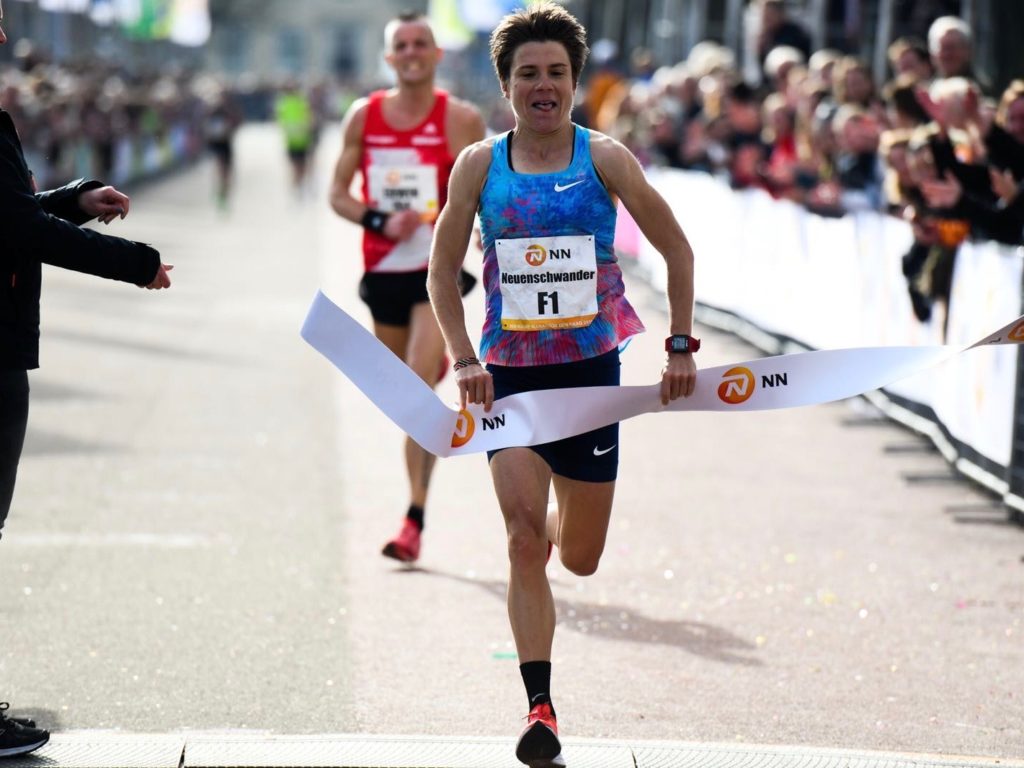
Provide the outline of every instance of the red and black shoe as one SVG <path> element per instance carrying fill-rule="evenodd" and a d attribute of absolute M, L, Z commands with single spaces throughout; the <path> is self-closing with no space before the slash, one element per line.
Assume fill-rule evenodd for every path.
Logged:
<path fill-rule="evenodd" d="M 533 706 L 527 717 L 527 724 L 519 738 L 516 748 L 516 758 L 531 768 L 564 768 L 566 763 L 561 753 L 561 745 L 559 739 L 556 719 L 549 702 Z"/>
<path fill-rule="evenodd" d="M 418 559 L 421 545 L 421 531 L 418 525 L 411 519 L 405 517 L 402 529 L 397 536 L 386 544 L 382 550 L 382 555 L 406 563 L 413 563 Z"/>

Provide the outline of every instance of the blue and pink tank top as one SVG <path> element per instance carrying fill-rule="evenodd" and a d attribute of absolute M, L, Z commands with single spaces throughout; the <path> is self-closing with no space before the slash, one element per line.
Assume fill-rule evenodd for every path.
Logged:
<path fill-rule="evenodd" d="M 511 170 L 508 133 L 494 141 L 490 168 L 480 197 L 480 218 L 484 251 L 483 279 L 486 292 L 486 312 L 479 355 L 485 362 L 508 366 L 531 366 L 580 361 L 609 352 L 630 337 L 644 331 L 644 326 L 624 295 L 624 285 L 613 247 L 617 209 L 593 166 L 590 149 L 590 132 L 575 125 L 573 160 L 565 171 L 527 175 Z"/>

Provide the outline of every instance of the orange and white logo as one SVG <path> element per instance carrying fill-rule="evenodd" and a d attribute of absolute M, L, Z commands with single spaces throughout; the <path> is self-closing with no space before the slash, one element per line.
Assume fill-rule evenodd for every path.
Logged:
<path fill-rule="evenodd" d="M 1024 342 L 1024 322 L 1021 322 L 1014 328 L 1010 331 L 1009 335 L 1009 339 L 1015 341 L 1020 342 Z"/>
<path fill-rule="evenodd" d="M 724 373 L 717 391 L 720 399 L 727 404 L 736 405 L 743 403 L 753 395 L 755 387 L 755 381 L 753 373 L 746 367 L 739 366 L 729 369 Z"/>
<path fill-rule="evenodd" d="M 402 176 L 400 172 L 396 170 L 391 170 L 387 172 L 385 179 L 385 183 L 389 186 L 395 186 L 399 184 L 402 180 Z"/>
<path fill-rule="evenodd" d="M 461 410 L 457 419 L 454 432 L 452 437 L 451 446 L 455 448 L 461 447 L 467 444 L 473 437 L 475 430 L 475 421 L 472 415 L 466 410 Z"/>
<path fill-rule="evenodd" d="M 528 246 L 524 254 L 526 262 L 531 266 L 537 267 L 542 265 L 547 260 L 547 251 L 541 244 L 533 244 Z"/>

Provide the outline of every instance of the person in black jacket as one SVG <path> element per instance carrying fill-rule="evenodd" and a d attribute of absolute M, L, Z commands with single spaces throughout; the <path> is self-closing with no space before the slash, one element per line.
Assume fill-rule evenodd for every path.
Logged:
<path fill-rule="evenodd" d="M 18 135 L 10 115 L 0 108 L 0 534 L 9 511 L 27 424 L 29 397 L 28 370 L 38 368 L 41 268 L 43 263 L 131 283 L 151 289 L 169 288 L 169 265 L 162 264 L 159 253 L 148 245 L 105 235 L 78 226 L 95 218 L 105 224 L 117 217 L 124 218 L 129 210 L 129 198 L 114 188 L 95 181 L 77 180 L 59 189 L 36 194 L 32 175 L 26 163 Z M 6 702 L 0 705 L 0 757 L 24 754 L 45 745 L 50 735 L 31 721 L 6 716 Z M 6 43 L 6 36 L 0 27 L 0 44 Z M 0 23 L 3 19 L 3 6 L 0 0 Z"/>

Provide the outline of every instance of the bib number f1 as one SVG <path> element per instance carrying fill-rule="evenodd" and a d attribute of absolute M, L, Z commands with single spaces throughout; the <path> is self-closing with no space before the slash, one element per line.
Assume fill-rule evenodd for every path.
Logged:
<path fill-rule="evenodd" d="M 593 235 L 511 239 L 495 241 L 502 300 L 502 330 L 529 331 L 578 328 L 589 326 L 598 313 L 596 252 Z"/>

